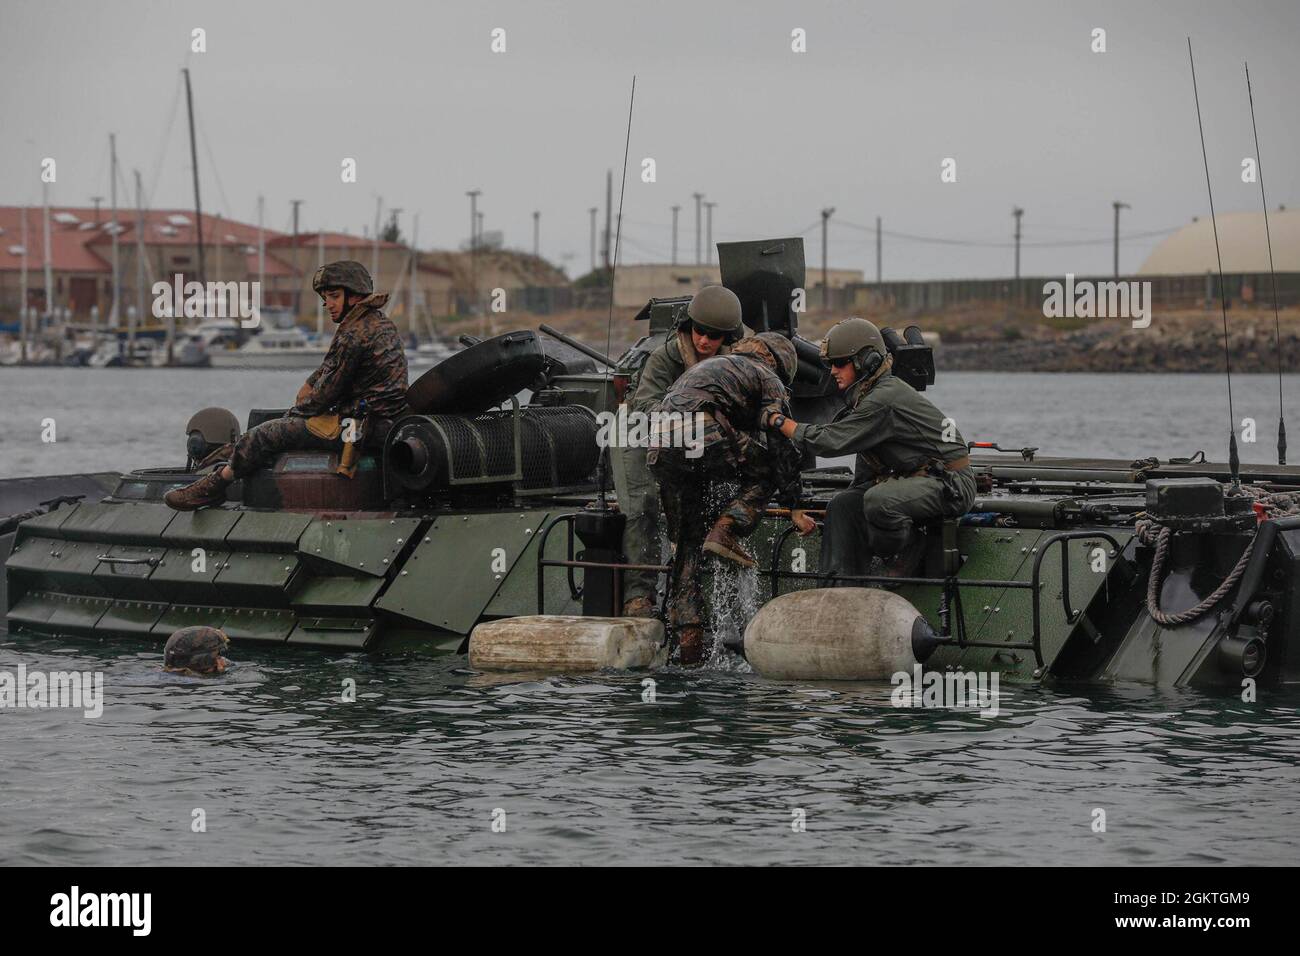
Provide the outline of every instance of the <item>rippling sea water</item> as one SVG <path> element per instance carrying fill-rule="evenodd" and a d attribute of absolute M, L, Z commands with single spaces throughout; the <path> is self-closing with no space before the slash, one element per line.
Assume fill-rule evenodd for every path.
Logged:
<path fill-rule="evenodd" d="M 654 702 L 643 701 L 645 674 L 604 674 L 502 681 L 472 674 L 463 659 L 236 647 L 227 678 L 203 682 L 161 674 L 155 643 L 18 640 L 0 634 L 0 670 L 102 670 L 107 704 L 98 720 L 70 710 L 0 710 L 0 864 L 651 863 L 1295 864 L 1300 857 L 1300 691 L 1263 692 L 1259 701 L 1135 686 L 1026 688 L 1003 685 L 999 713 L 893 708 L 888 684 L 787 684 L 761 679 L 736 658 L 722 658 L 703 671 L 657 671 Z M 275 406 L 298 387 L 299 373 L 0 369 L 0 459 L 3 477 L 164 464 L 182 458 L 183 424 L 192 408 Z M 1215 458 L 1226 422 L 1222 384 L 1215 376 L 1003 375 L 965 373 L 942 376 L 933 396 L 969 437 L 1041 446 L 1044 453 L 1166 457 L 1205 447 Z M 1256 416 L 1261 443 L 1243 446 L 1244 461 L 1268 461 L 1275 423 L 1276 380 L 1240 375 L 1234 382 L 1239 417 Z M 56 418 L 58 442 L 40 444 L 41 418 Z M 344 679 L 356 680 L 357 702 L 340 702 Z M 207 832 L 190 829 L 196 808 L 205 812 Z M 1106 833 L 1092 832 L 1097 808 L 1106 813 Z M 806 815 L 806 832 L 791 829 L 798 809 Z M 497 810 L 504 811 L 505 833 L 491 827 Z M 1300 397 L 1300 381 L 1287 379 L 1286 394 Z"/>

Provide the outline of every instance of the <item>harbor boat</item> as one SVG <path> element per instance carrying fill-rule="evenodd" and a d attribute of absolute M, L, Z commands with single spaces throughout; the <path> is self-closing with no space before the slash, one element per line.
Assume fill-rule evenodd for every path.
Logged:
<path fill-rule="evenodd" d="M 302 328 L 293 326 L 285 329 L 268 328 L 249 337 L 244 344 L 234 348 L 214 348 L 207 351 L 212 368 L 274 369 L 313 369 L 320 365 L 328 349 L 328 344 L 313 343 Z"/>
<path fill-rule="evenodd" d="M 641 362 L 682 320 L 689 297 L 652 298 L 638 314 L 639 341 L 616 360 L 552 330 L 518 330 L 473 343 L 416 377 L 407 396 L 414 413 L 396 422 L 380 452 L 363 458 L 354 479 L 342 478 L 333 453 L 297 450 L 230 487 L 225 504 L 192 512 L 170 511 L 162 495 L 195 479 L 194 463 L 214 447 L 281 410 L 254 410 L 243 424 L 221 408 L 203 410 L 177 435 L 177 460 L 116 475 L 94 474 L 0 481 L 0 555 L 4 560 L 2 606 L 11 641 L 42 634 L 68 640 L 159 641 L 185 625 L 219 625 L 237 645 L 467 654 L 475 668 L 533 671 L 662 666 L 669 652 L 660 620 L 621 618 L 623 521 L 609 490 L 610 458 L 597 441 L 599 414 L 616 410 Z M 751 541 L 761 566 L 749 574 L 757 610 L 749 620 L 714 628 L 715 654 L 744 654 L 757 672 L 769 678 L 883 680 L 912 670 L 991 672 L 1012 683 L 1134 682 L 1239 693 L 1244 681 L 1275 685 L 1300 679 L 1300 468 L 1283 465 L 1230 467 L 1196 458 L 1184 460 L 1059 458 L 984 442 L 971 450 L 980 491 L 970 514 L 923 527 L 927 553 L 915 577 L 823 580 L 817 567 L 818 539 L 796 539 L 785 516 L 771 509 Z M 840 401 L 813 343 L 800 336 L 790 294 L 805 282 L 802 239 L 718 244 L 723 282 L 739 296 L 748 329 L 789 335 L 801 360 L 791 402 L 800 421 L 827 421 Z M 897 375 L 919 390 L 935 381 L 933 354 L 918 332 L 886 336 Z M 803 499 L 825 504 L 852 479 L 845 468 L 812 468 L 803 473 Z"/>

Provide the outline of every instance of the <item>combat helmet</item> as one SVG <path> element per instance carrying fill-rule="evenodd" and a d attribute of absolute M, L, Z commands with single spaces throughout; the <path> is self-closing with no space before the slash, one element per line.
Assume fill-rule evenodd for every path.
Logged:
<path fill-rule="evenodd" d="M 734 292 L 720 285 L 707 285 L 694 295 L 687 307 L 686 313 L 691 322 L 705 329 L 723 334 L 726 341 L 731 342 L 743 336 L 741 302 Z"/>
<path fill-rule="evenodd" d="M 832 327 L 820 344 L 820 357 L 823 365 L 829 367 L 834 360 L 852 359 L 856 375 L 860 378 L 873 374 L 888 355 L 883 336 L 874 324 L 862 318 L 853 317 L 842 320 Z"/>
<path fill-rule="evenodd" d="M 371 275 L 363 264 L 354 260 L 341 260 L 328 263 L 322 266 L 315 272 L 312 282 L 312 289 L 321 296 L 327 288 L 340 288 L 361 296 L 370 296 L 373 292 L 373 281 Z"/>
<path fill-rule="evenodd" d="M 224 668 L 221 663 L 224 651 L 229 647 L 229 639 L 222 629 L 205 626 L 192 626 L 179 629 L 168 638 L 164 651 L 164 668 L 170 671 L 189 671 L 196 674 L 220 673 Z"/>

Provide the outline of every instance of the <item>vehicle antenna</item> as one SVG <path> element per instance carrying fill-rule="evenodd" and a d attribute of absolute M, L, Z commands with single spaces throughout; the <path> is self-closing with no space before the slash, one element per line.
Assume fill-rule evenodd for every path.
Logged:
<path fill-rule="evenodd" d="M 1277 287 L 1268 217 L 1268 213 L 1253 102 L 1253 93 L 1249 73 L 1248 62 L 1245 69 L 1255 146 L 1256 169 L 1259 180 L 1269 258 L 1275 321 L 1275 347 L 1277 354 L 1277 364 L 1279 416 L 1277 447 L 1279 465 L 1286 465 L 1286 439 L 1282 387 L 1282 361 L 1280 339 L 1280 324 Z"/>
<path fill-rule="evenodd" d="M 1225 364 L 1230 424 L 1229 437 L 1229 462 L 1232 481 L 1232 492 L 1240 491 L 1239 459 L 1235 433 L 1235 414 L 1233 408 L 1228 330 L 1226 311 L 1226 295 L 1217 227 L 1214 211 L 1207 157 L 1190 36 L 1187 39 L 1200 137 L 1205 171 L 1218 269 L 1222 319 Z"/>
<path fill-rule="evenodd" d="M 617 222 L 615 229 L 615 244 L 613 257 L 610 261 L 609 292 L 609 312 L 607 324 L 607 338 L 605 354 L 609 355 L 612 336 L 612 322 L 613 318 L 616 268 L 619 256 L 623 203 L 626 181 L 626 175 L 635 92 L 636 75 L 632 80 L 627 127 Z M 604 463 L 605 457 L 602 453 L 598 461 L 597 472 L 599 504 L 602 509 L 605 504 L 605 476 Z"/>

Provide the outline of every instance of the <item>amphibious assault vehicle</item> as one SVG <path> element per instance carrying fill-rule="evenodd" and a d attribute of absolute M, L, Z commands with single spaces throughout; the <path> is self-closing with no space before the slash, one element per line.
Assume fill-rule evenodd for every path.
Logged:
<path fill-rule="evenodd" d="M 207 409 L 183 436 L 188 466 L 0 482 L 0 556 L 6 564 L 0 600 L 10 634 L 161 641 L 183 625 L 220 625 L 234 641 L 368 650 L 409 649 L 465 654 L 475 633 L 510 632 L 509 641 L 478 656 L 505 666 L 646 664 L 665 655 L 636 653 L 636 641 L 662 644 L 662 626 L 620 629 L 622 521 L 611 488 L 611 457 L 597 445 L 598 414 L 615 411 L 646 355 L 682 320 L 689 296 L 652 299 L 635 318 L 643 334 L 617 361 L 545 327 L 474 342 L 419 377 L 410 388 L 411 415 L 395 424 L 381 452 L 363 459 L 354 479 L 339 477 L 332 454 L 294 451 L 232 488 L 225 506 L 178 514 L 161 503 L 164 492 L 194 480 L 193 463 L 240 429 L 229 413 Z M 1060 459 L 975 442 L 973 462 L 982 491 L 970 515 L 926 528 L 929 550 L 922 570 L 882 591 L 877 577 L 825 583 L 817 571 L 818 539 L 800 539 L 774 510 L 754 537 L 759 615 L 743 640 L 730 634 L 730 647 L 771 663 L 773 642 L 785 648 L 769 676 L 879 678 L 913 666 L 999 672 L 1003 680 L 1126 681 L 1239 688 L 1244 678 L 1281 683 L 1300 679 L 1300 517 L 1282 516 L 1300 492 L 1300 467 L 1245 467 L 1245 489 L 1232 488 L 1227 466 L 1189 461 Z M 801 359 L 791 401 L 798 420 L 826 421 L 841 403 L 812 343 L 799 335 L 794 303 L 805 279 L 801 239 L 718 244 L 723 282 L 741 298 L 746 327 L 790 335 Z M 932 353 L 916 329 L 886 335 L 898 374 L 919 390 L 934 382 Z M 808 465 L 806 496 L 823 503 L 852 480 L 848 470 Z M 253 410 L 248 427 L 281 411 Z M 541 657 L 524 645 L 540 634 Z"/>

